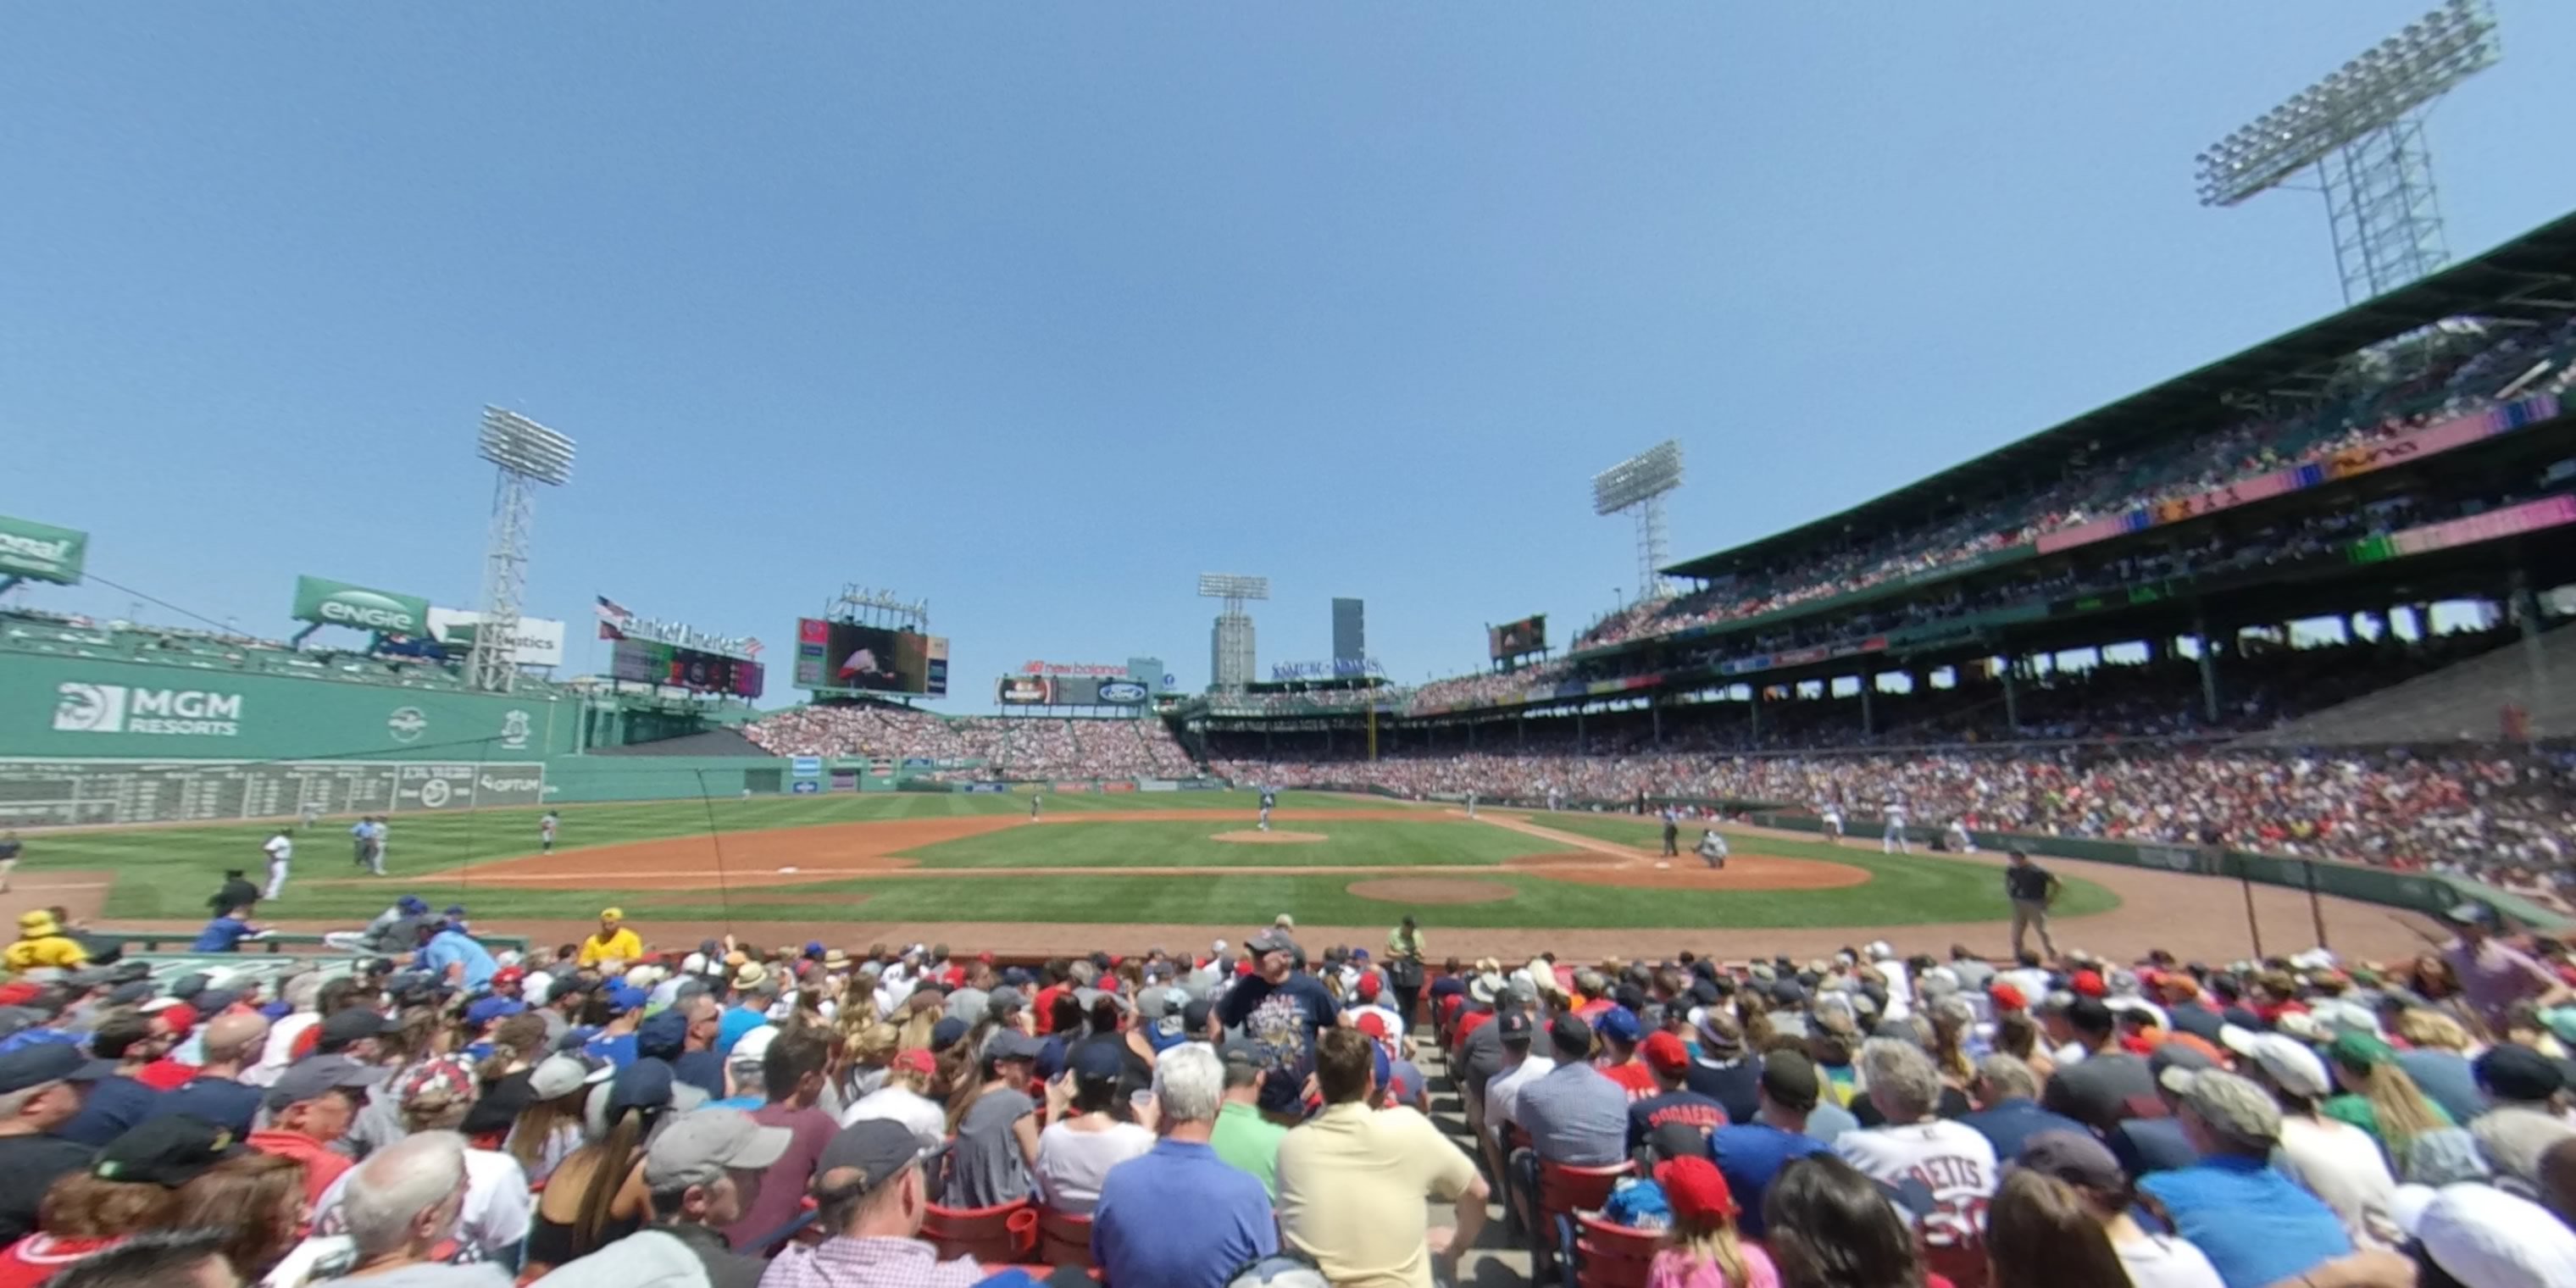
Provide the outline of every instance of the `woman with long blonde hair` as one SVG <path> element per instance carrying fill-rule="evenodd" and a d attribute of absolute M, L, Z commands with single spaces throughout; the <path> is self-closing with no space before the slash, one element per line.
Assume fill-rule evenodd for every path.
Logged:
<path fill-rule="evenodd" d="M 1673 1217 L 1648 1271 L 1647 1288 L 1779 1288 L 1779 1275 L 1762 1248 L 1741 1242 L 1736 1227 L 1737 1205 L 1722 1174 L 1709 1159 L 1687 1155 L 1659 1163 L 1653 1171 Z"/>
<path fill-rule="evenodd" d="M 2338 1037 L 2326 1051 L 2336 1081 L 2345 1093 L 2326 1099 L 2318 1109 L 2324 1116 L 2352 1124 L 2373 1135 L 2402 1174 L 2414 1142 L 2428 1133 L 2455 1126 L 2450 1114 L 2427 1098 L 2396 1062 L 2394 1051 L 2384 1042 L 2366 1034 L 2348 1033 Z"/>

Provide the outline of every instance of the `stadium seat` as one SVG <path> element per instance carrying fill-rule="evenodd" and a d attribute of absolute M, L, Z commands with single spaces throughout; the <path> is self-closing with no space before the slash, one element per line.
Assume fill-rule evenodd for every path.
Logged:
<path fill-rule="evenodd" d="M 1617 1180 L 1634 1173 L 1628 1163 L 1595 1166 L 1572 1166 L 1539 1159 L 1537 1166 L 1533 1244 L 1533 1284 L 1545 1284 L 1551 1262 L 1562 1264 L 1574 1251 L 1577 1236 L 1574 1222 L 1577 1213 L 1600 1210 Z"/>
<path fill-rule="evenodd" d="M 1578 1211 L 1575 1217 L 1577 1228 L 1574 1259 L 1576 1288 L 1645 1288 L 1652 1260 L 1661 1245 L 1661 1231 L 1627 1228 Z"/>
<path fill-rule="evenodd" d="M 1026 1259 L 1036 1246 L 1039 1217 L 1031 1202 L 1024 1199 L 980 1209 L 954 1209 L 928 1204 L 920 1237 L 936 1247 L 942 1260 L 968 1255 L 985 1264 L 1015 1263 Z"/>
<path fill-rule="evenodd" d="M 1040 1206 L 1037 1211 L 1038 1259 L 1051 1266 L 1090 1269 L 1093 1265 L 1090 1243 L 1093 1221 L 1090 1216 L 1068 1214 Z"/>

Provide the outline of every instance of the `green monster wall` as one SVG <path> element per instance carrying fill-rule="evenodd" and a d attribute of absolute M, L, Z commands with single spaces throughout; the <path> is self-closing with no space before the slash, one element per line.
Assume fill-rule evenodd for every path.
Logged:
<path fill-rule="evenodd" d="M 549 693 L 501 696 L 464 693 L 447 686 L 410 688 L 401 685 L 275 675 L 223 666 L 0 653 L 0 757 L 50 759 L 96 758 L 247 761 L 345 759 L 530 762 L 571 751 L 576 746 L 578 700 Z"/>

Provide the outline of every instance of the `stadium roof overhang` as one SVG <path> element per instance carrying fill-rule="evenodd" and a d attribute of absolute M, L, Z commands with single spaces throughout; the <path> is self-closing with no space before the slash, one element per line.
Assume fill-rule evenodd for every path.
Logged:
<path fill-rule="evenodd" d="M 1954 497 L 1987 495 L 2076 454 L 2118 450 L 2158 437 L 2195 431 L 2253 413 L 2269 395 L 2307 396 L 2319 392 L 2337 362 L 2373 345 L 2452 317 L 2473 316 L 2503 321 L 2545 321 L 2576 313 L 2576 215 L 2569 215 L 2443 271 L 1841 512 L 1756 541 L 1670 566 L 1665 571 L 1679 577 L 1714 578 L 1760 566 L 1796 549 L 1889 524 L 1946 506 Z"/>

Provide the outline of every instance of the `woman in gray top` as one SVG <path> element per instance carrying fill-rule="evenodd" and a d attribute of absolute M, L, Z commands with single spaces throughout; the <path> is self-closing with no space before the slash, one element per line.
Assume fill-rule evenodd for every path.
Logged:
<path fill-rule="evenodd" d="M 959 1209 L 984 1208 L 1028 1198 L 1034 1190 L 1031 1169 L 1038 1154 L 1046 1110 L 1043 1087 L 1034 1084 L 1034 1067 L 1043 1045 L 1030 1036 L 1008 1028 L 995 1031 L 976 1066 L 982 1082 L 952 1105 L 954 1138 L 947 1155 L 946 1177 L 939 1201 L 942 1206 Z"/>

